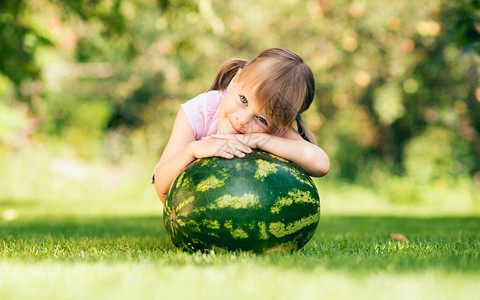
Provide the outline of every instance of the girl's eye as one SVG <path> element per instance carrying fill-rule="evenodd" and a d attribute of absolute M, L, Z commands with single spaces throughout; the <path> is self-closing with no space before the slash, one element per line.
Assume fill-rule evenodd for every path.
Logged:
<path fill-rule="evenodd" d="M 267 121 L 263 118 L 258 116 L 257 118 L 260 122 L 266 126 L 268 125 Z"/>
<path fill-rule="evenodd" d="M 240 95 L 240 99 L 243 104 L 248 104 L 248 102 L 246 98 L 247 97 L 241 96 Z"/>

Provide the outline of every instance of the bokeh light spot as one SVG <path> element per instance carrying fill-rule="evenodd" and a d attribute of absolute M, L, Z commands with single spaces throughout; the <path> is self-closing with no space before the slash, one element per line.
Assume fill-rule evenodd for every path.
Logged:
<path fill-rule="evenodd" d="M 417 92 L 418 88 L 418 84 L 416 80 L 411 78 L 409 79 L 408 79 L 404 82 L 403 87 L 404 91 L 410 94 Z"/>

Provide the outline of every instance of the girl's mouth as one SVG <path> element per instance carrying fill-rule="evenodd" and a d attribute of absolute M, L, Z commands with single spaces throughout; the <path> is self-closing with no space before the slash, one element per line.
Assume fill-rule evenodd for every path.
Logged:
<path fill-rule="evenodd" d="M 235 133 L 239 134 L 243 134 L 243 133 L 235 128 L 230 120 L 229 121 L 230 125 L 235 132 Z"/>

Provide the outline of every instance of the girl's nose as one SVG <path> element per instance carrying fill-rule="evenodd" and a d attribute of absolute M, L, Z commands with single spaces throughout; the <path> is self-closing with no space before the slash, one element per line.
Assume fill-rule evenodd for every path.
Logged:
<path fill-rule="evenodd" d="M 250 118 L 247 113 L 238 113 L 236 117 L 238 126 L 242 128 L 247 128 L 250 120 Z"/>

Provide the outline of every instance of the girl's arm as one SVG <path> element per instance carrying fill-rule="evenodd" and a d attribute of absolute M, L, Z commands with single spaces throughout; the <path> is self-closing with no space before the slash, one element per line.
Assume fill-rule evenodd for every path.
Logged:
<path fill-rule="evenodd" d="M 244 157 L 246 153 L 252 152 L 250 148 L 237 140 L 227 139 L 211 139 L 195 140 L 194 134 L 186 115 L 181 107 L 176 117 L 170 138 L 154 171 L 155 181 L 155 189 L 160 199 L 163 203 L 170 187 L 175 178 L 193 161 L 198 158 L 216 156 L 227 158 L 232 158 L 235 156 Z"/>
<path fill-rule="evenodd" d="M 171 184 L 184 168 L 195 159 L 187 150 L 187 146 L 195 140 L 194 135 L 184 111 L 180 109 L 175 120 L 171 135 L 158 163 L 155 167 L 154 172 L 155 180 L 154 185 L 156 191 L 163 204 L 169 188 Z"/>
<path fill-rule="evenodd" d="M 304 140 L 296 131 L 289 129 L 282 137 L 267 135 L 268 140 L 261 145 L 259 145 L 261 149 L 279 156 L 291 161 L 303 168 L 310 176 L 319 177 L 325 176 L 329 172 L 330 166 L 330 161 L 326 153 L 321 148 L 314 144 Z"/>
<path fill-rule="evenodd" d="M 295 131 L 290 129 L 281 137 L 263 133 L 229 135 L 230 138 L 238 140 L 252 148 L 257 148 L 279 156 L 291 161 L 303 168 L 310 176 L 319 177 L 326 175 L 330 168 L 330 161 L 326 153 L 321 148 L 316 145 L 306 141 Z M 227 138 L 227 135 L 216 135 L 212 138 Z"/>

